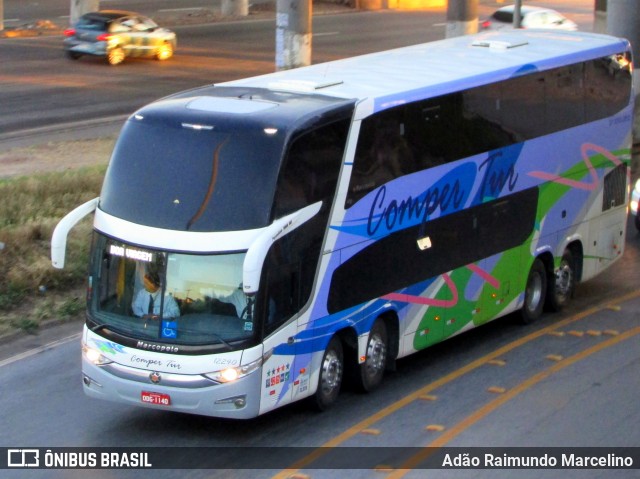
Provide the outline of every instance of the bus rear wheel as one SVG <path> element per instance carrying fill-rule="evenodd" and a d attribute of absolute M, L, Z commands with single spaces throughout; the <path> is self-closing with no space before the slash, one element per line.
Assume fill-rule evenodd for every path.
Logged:
<path fill-rule="evenodd" d="M 329 343 L 324 353 L 321 365 L 317 390 L 314 396 L 315 403 L 318 409 L 322 411 L 331 407 L 337 400 L 340 390 L 343 376 L 344 366 L 343 348 L 340 339 L 334 336 Z"/>
<path fill-rule="evenodd" d="M 545 267 L 542 261 L 536 257 L 531 267 L 527 280 L 524 296 L 524 303 L 521 312 L 521 319 L 526 324 L 532 323 L 539 318 L 542 314 L 546 296 L 547 288 L 547 275 Z"/>
<path fill-rule="evenodd" d="M 559 311 L 568 304 L 574 294 L 576 279 L 575 271 L 576 271 L 574 258 L 570 250 L 566 250 L 563 255 L 559 266 L 554 275 L 553 280 L 549 285 L 548 298 L 548 305 L 550 310 L 555 311 Z"/>
<path fill-rule="evenodd" d="M 386 367 L 388 350 L 388 338 L 387 329 L 383 320 L 378 319 L 374 324 L 369 334 L 366 349 L 365 361 L 359 365 L 359 374 L 358 389 L 364 392 L 368 392 L 373 390 L 381 384 Z"/>

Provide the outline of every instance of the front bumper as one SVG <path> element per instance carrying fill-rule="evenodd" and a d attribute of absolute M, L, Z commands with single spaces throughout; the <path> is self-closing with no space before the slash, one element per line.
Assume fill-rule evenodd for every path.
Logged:
<path fill-rule="evenodd" d="M 99 366 L 92 363 L 83 356 L 82 370 L 84 391 L 89 397 L 156 409 L 217 417 L 244 419 L 255 417 L 259 414 L 261 381 L 260 368 L 248 375 L 233 382 L 220 384 L 199 375 L 182 375 L 162 373 L 160 383 L 153 383 L 150 378 L 152 371 L 128 367 L 115 363 Z M 170 405 L 160 405 L 150 404 L 142 401 L 142 392 L 161 394 L 170 396 Z"/>

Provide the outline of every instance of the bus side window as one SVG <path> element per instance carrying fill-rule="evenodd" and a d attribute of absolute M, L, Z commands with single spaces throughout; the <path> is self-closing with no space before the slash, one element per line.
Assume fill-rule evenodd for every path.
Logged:
<path fill-rule="evenodd" d="M 523 141 L 547 134 L 546 123 L 545 91 L 546 81 L 545 75 L 534 73 L 510 79 L 502 83 L 501 114 L 501 120 L 503 127 L 514 134 L 518 141 Z"/>
<path fill-rule="evenodd" d="M 577 64 L 552 70 L 546 74 L 548 79 L 546 87 L 546 129 L 551 133 L 583 124 L 585 120 L 584 81 L 584 63 Z"/>
<path fill-rule="evenodd" d="M 276 242 L 271 248 L 266 258 L 261 290 L 263 291 L 262 300 L 264 323 L 264 331 L 265 337 L 297 312 L 307 298 L 301 298 L 301 260 L 300 256 L 310 252 L 301 244 L 301 239 L 295 231 Z M 305 228 L 304 224 L 301 228 Z"/>
<path fill-rule="evenodd" d="M 294 140 L 286 156 L 278 180 L 272 214 L 272 219 L 277 219 L 318 201 L 323 201 L 323 208 L 328 209 L 331 204 L 336 188 L 350 121 L 346 120 L 340 120 L 307 131 Z"/>
<path fill-rule="evenodd" d="M 628 104 L 631 79 L 631 61 L 627 53 L 622 53 L 586 62 L 585 75 L 585 82 L 587 86 L 585 93 L 585 109 L 586 121 L 594 121 L 615 114 Z"/>
<path fill-rule="evenodd" d="M 364 120 L 361 126 L 347 201 L 348 206 L 368 193 L 378 187 L 401 176 L 414 172 L 416 168 L 413 152 L 407 140 L 407 134 L 403 108 L 396 108 L 381 113 Z"/>

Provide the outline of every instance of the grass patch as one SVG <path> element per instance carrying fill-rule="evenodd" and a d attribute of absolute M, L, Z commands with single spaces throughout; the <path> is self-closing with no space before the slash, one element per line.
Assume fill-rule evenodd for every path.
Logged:
<path fill-rule="evenodd" d="M 38 328 L 41 321 L 67 319 L 78 315 L 84 309 L 84 302 L 76 297 L 69 298 L 68 293 L 84 284 L 87 270 L 93 215 L 89 215 L 72 230 L 68 239 L 65 270 L 57 270 L 50 265 L 50 240 L 53 230 L 60 219 L 77 206 L 99 195 L 106 165 L 102 165 L 59 172 L 48 173 L 0 180 L 0 334 L 16 329 L 32 331 Z"/>

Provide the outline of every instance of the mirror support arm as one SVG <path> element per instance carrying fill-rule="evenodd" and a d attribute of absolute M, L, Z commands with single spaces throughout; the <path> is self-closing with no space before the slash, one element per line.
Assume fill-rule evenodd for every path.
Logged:
<path fill-rule="evenodd" d="M 66 249 L 67 237 L 70 230 L 82 219 L 96 209 L 99 201 L 99 196 L 79 206 L 66 215 L 57 225 L 53 233 L 51 241 L 51 255 L 52 265 L 56 268 L 60 269 L 64 268 Z"/>

